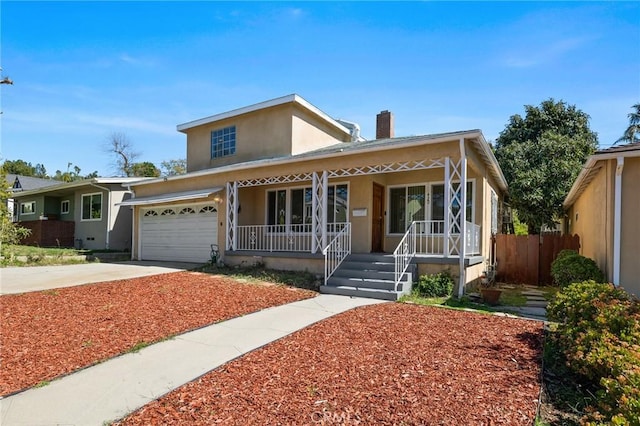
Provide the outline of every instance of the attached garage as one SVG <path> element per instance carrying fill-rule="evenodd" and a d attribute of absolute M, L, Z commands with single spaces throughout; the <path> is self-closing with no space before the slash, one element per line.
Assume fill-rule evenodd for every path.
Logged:
<path fill-rule="evenodd" d="M 146 207 L 140 209 L 140 260 L 178 261 L 204 263 L 211 260 L 211 245 L 218 242 L 217 230 L 218 216 L 216 203 L 206 203 L 204 204 L 193 204 Z"/>

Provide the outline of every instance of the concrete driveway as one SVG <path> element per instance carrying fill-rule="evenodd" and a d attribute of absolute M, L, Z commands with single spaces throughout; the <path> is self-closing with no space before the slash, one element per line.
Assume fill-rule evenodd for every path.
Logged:
<path fill-rule="evenodd" d="M 27 267 L 13 267 L 0 269 L 0 294 L 15 294 L 56 288 L 76 286 L 84 284 L 146 276 L 193 269 L 201 264 L 178 262 L 130 261 L 114 263 L 99 263 L 53 266 Z"/>

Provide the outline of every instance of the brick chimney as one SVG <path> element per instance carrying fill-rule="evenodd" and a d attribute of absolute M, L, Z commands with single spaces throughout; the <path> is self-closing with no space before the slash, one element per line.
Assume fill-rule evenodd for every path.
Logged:
<path fill-rule="evenodd" d="M 394 138 L 394 117 L 392 113 L 388 110 L 384 110 L 377 114 L 376 121 L 376 139 Z"/>

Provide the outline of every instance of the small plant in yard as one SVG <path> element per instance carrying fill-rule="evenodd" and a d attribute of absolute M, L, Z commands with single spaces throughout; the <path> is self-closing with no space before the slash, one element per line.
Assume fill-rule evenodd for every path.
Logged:
<path fill-rule="evenodd" d="M 558 293 L 548 307 L 549 318 L 559 323 L 555 338 L 572 371 L 590 381 L 599 387 L 597 405 L 589 410 L 589 420 L 595 424 L 606 423 L 623 425 L 630 424 L 640 424 L 640 301 L 623 290 L 612 285 L 588 281 L 569 285 Z"/>
<path fill-rule="evenodd" d="M 604 282 L 604 276 L 594 260 L 578 254 L 579 253 L 569 250 L 562 250 L 553 262 L 551 266 L 551 274 L 555 284 L 561 287 L 567 286 L 573 283 L 592 280 L 600 283 Z"/>
<path fill-rule="evenodd" d="M 199 269 L 203 272 L 226 275 L 233 278 L 250 282 L 268 282 L 278 284 L 282 284 L 315 291 L 319 291 L 319 280 L 315 275 L 307 271 L 281 271 L 264 268 L 264 264 L 257 264 L 252 266 L 237 268 L 226 266 L 215 266 L 207 265 Z"/>
<path fill-rule="evenodd" d="M 441 272 L 437 274 L 422 275 L 414 287 L 414 291 L 418 296 L 425 297 L 447 297 L 452 295 L 454 283 L 453 279 L 448 272 Z"/>
<path fill-rule="evenodd" d="M 131 347 L 127 352 L 128 353 L 136 353 L 143 349 L 144 348 L 150 345 L 150 343 L 142 341 L 140 341 Z"/>

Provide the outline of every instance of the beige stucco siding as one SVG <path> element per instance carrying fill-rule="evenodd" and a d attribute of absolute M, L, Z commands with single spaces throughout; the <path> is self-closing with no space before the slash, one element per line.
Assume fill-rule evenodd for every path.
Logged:
<path fill-rule="evenodd" d="M 350 136 L 338 130 L 323 120 L 319 120 L 317 116 L 311 113 L 307 110 L 297 106 L 293 108 L 291 119 L 292 133 L 292 139 L 290 154 L 294 155 L 310 151 L 343 142 L 349 142 Z"/>
<path fill-rule="evenodd" d="M 249 114 L 215 122 L 193 128 L 187 131 L 187 168 L 188 172 L 261 158 L 266 158 L 284 155 L 290 150 L 291 130 L 291 119 L 284 112 L 291 107 L 285 106 L 279 106 L 264 110 L 259 114 Z M 236 154 L 211 160 L 211 132 L 229 126 L 236 126 Z"/>
<path fill-rule="evenodd" d="M 608 267 L 612 254 L 612 237 L 611 230 L 612 204 L 611 184 L 612 174 L 610 164 L 605 163 L 569 211 L 570 233 L 579 235 L 581 246 L 580 250 L 581 254 L 594 260 L 609 279 L 612 280 L 612 272 Z"/>
<path fill-rule="evenodd" d="M 629 291 L 640 296 L 640 157 L 625 158 L 622 179 L 621 248 L 620 284 Z"/>
<path fill-rule="evenodd" d="M 296 104 L 284 104 L 199 126 L 187 130 L 187 168 L 189 172 L 260 159 L 280 157 L 312 150 L 348 140 L 348 135 Z M 211 131 L 236 126 L 236 154 L 211 160 Z"/>

